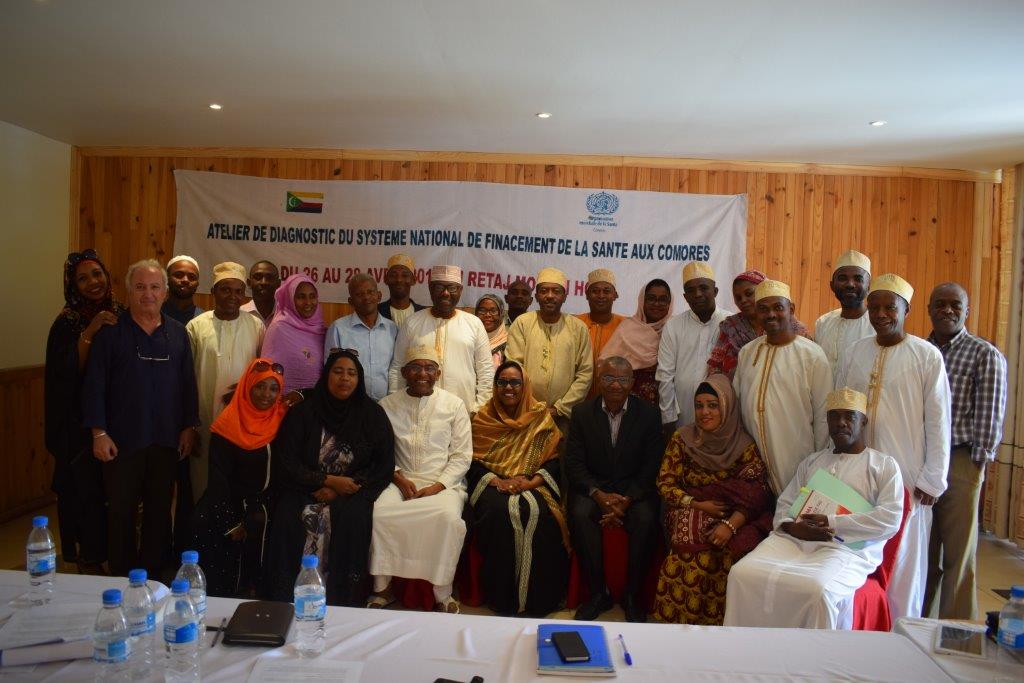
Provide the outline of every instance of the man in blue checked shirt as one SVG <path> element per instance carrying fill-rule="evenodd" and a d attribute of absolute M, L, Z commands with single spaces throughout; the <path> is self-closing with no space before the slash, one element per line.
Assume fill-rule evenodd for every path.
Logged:
<path fill-rule="evenodd" d="M 927 339 L 943 354 L 951 392 L 951 454 L 947 478 L 948 488 L 934 506 L 929 548 L 929 565 L 923 614 L 948 619 L 977 619 L 978 613 L 976 593 L 976 554 L 979 499 L 987 463 L 994 460 L 1001 438 L 1006 399 L 1006 360 L 1002 353 L 987 341 L 969 333 L 964 327 L 969 308 L 968 294 L 960 284 L 949 282 L 934 287 L 929 300 L 928 311 L 934 329 Z"/>
<path fill-rule="evenodd" d="M 348 303 L 355 309 L 351 314 L 335 321 L 328 330 L 325 339 L 325 359 L 334 348 L 351 349 L 356 352 L 364 369 L 367 394 L 376 402 L 388 394 L 388 372 L 392 361 L 398 329 L 394 322 L 379 313 L 381 294 L 374 278 L 362 272 L 353 276 L 348 285 L 349 295 Z"/>

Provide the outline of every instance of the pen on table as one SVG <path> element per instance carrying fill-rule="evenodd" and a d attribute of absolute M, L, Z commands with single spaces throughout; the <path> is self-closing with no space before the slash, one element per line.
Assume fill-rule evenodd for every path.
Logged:
<path fill-rule="evenodd" d="M 213 641 L 211 645 L 211 648 L 216 646 L 221 636 L 225 629 L 228 620 L 226 617 L 222 619 L 220 626 L 216 630 L 215 636 Z"/>
<path fill-rule="evenodd" d="M 631 655 L 628 650 L 626 643 L 622 634 L 620 633 L 618 636 L 618 640 L 620 641 L 623 651 L 625 663 L 631 667 L 633 663 Z"/>

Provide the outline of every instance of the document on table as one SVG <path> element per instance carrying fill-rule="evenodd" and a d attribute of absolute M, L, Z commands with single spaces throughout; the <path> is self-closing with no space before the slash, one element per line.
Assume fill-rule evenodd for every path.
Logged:
<path fill-rule="evenodd" d="M 363 664 L 359 662 L 313 659 L 306 659 L 284 656 L 264 655 L 259 657 L 248 679 L 248 683 L 293 683 L 297 680 L 325 683 L 358 683 L 362 672 Z"/>
<path fill-rule="evenodd" d="M 90 636 L 99 608 L 97 604 L 80 604 L 58 605 L 51 604 L 16 611 L 0 630 L 0 650 L 38 644 L 86 639 Z"/>

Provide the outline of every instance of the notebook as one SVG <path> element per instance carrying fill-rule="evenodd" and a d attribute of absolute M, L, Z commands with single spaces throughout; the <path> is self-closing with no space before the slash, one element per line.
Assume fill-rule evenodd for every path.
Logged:
<path fill-rule="evenodd" d="M 788 512 L 795 520 L 799 515 L 808 513 L 842 515 L 854 512 L 866 512 L 872 510 L 874 506 L 849 485 L 822 469 L 818 469 L 811 477 L 806 486 L 801 488 L 800 493 Z M 851 550 L 859 550 L 866 546 L 865 540 L 846 544 Z"/>
<path fill-rule="evenodd" d="M 601 676 L 612 677 L 616 675 L 610 652 L 608 640 L 604 627 L 599 625 L 557 624 L 542 624 L 538 626 L 537 639 L 538 661 L 537 673 L 547 675 L 578 676 Z M 551 639 L 551 634 L 559 631 L 575 631 L 579 633 L 591 655 L 590 660 L 585 662 L 567 663 L 563 662 Z"/>

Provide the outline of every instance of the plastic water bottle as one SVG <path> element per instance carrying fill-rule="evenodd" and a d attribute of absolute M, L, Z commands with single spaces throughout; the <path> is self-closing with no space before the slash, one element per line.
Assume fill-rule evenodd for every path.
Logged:
<path fill-rule="evenodd" d="M 297 631 L 295 645 L 298 654 L 303 657 L 315 657 L 323 651 L 325 643 L 324 625 L 326 612 L 326 591 L 324 581 L 318 570 L 318 556 L 307 555 L 302 557 L 302 568 L 296 580 L 294 591 L 295 623 Z"/>
<path fill-rule="evenodd" d="M 52 599 L 54 591 L 54 579 L 56 571 L 56 548 L 53 538 L 48 529 L 48 518 L 44 516 L 35 516 L 32 521 L 32 529 L 28 537 L 26 548 L 26 565 L 28 573 L 30 586 L 29 598 L 35 604 L 46 604 Z"/>
<path fill-rule="evenodd" d="M 1019 665 L 1024 664 L 1024 585 L 1012 586 L 1010 599 L 1004 606 L 1000 612 L 997 636 L 1000 652 L 998 653 L 1000 674 L 1005 677 L 1012 671 L 1017 670 L 1016 674 L 1010 675 L 1006 680 L 1019 680 L 1020 673 L 1024 668 Z"/>
<path fill-rule="evenodd" d="M 190 585 L 187 579 L 175 579 L 172 584 L 172 593 L 164 608 L 163 615 L 163 634 L 165 657 L 165 667 L 164 680 L 169 683 L 188 683 L 200 680 L 198 628 L 195 611 L 190 598 Z"/>
<path fill-rule="evenodd" d="M 129 572 L 129 587 L 124 593 L 123 607 L 131 638 L 130 672 L 133 680 L 144 680 L 149 676 L 153 663 L 154 638 L 156 619 L 153 596 L 147 584 L 147 573 L 145 569 L 134 569 Z"/>
<path fill-rule="evenodd" d="M 95 679 L 99 683 L 110 683 L 129 680 L 128 662 L 131 651 L 131 645 L 128 625 L 122 609 L 122 592 L 117 589 L 107 589 L 102 594 L 103 606 L 96 619 L 93 631 L 93 660 L 98 666 Z"/>
<path fill-rule="evenodd" d="M 206 589 L 207 585 L 204 574 L 198 564 L 200 554 L 194 550 L 188 550 L 181 553 L 182 564 L 174 579 L 185 579 L 189 581 L 190 587 L 190 597 L 196 612 L 200 647 L 204 645 L 206 629 Z"/>

